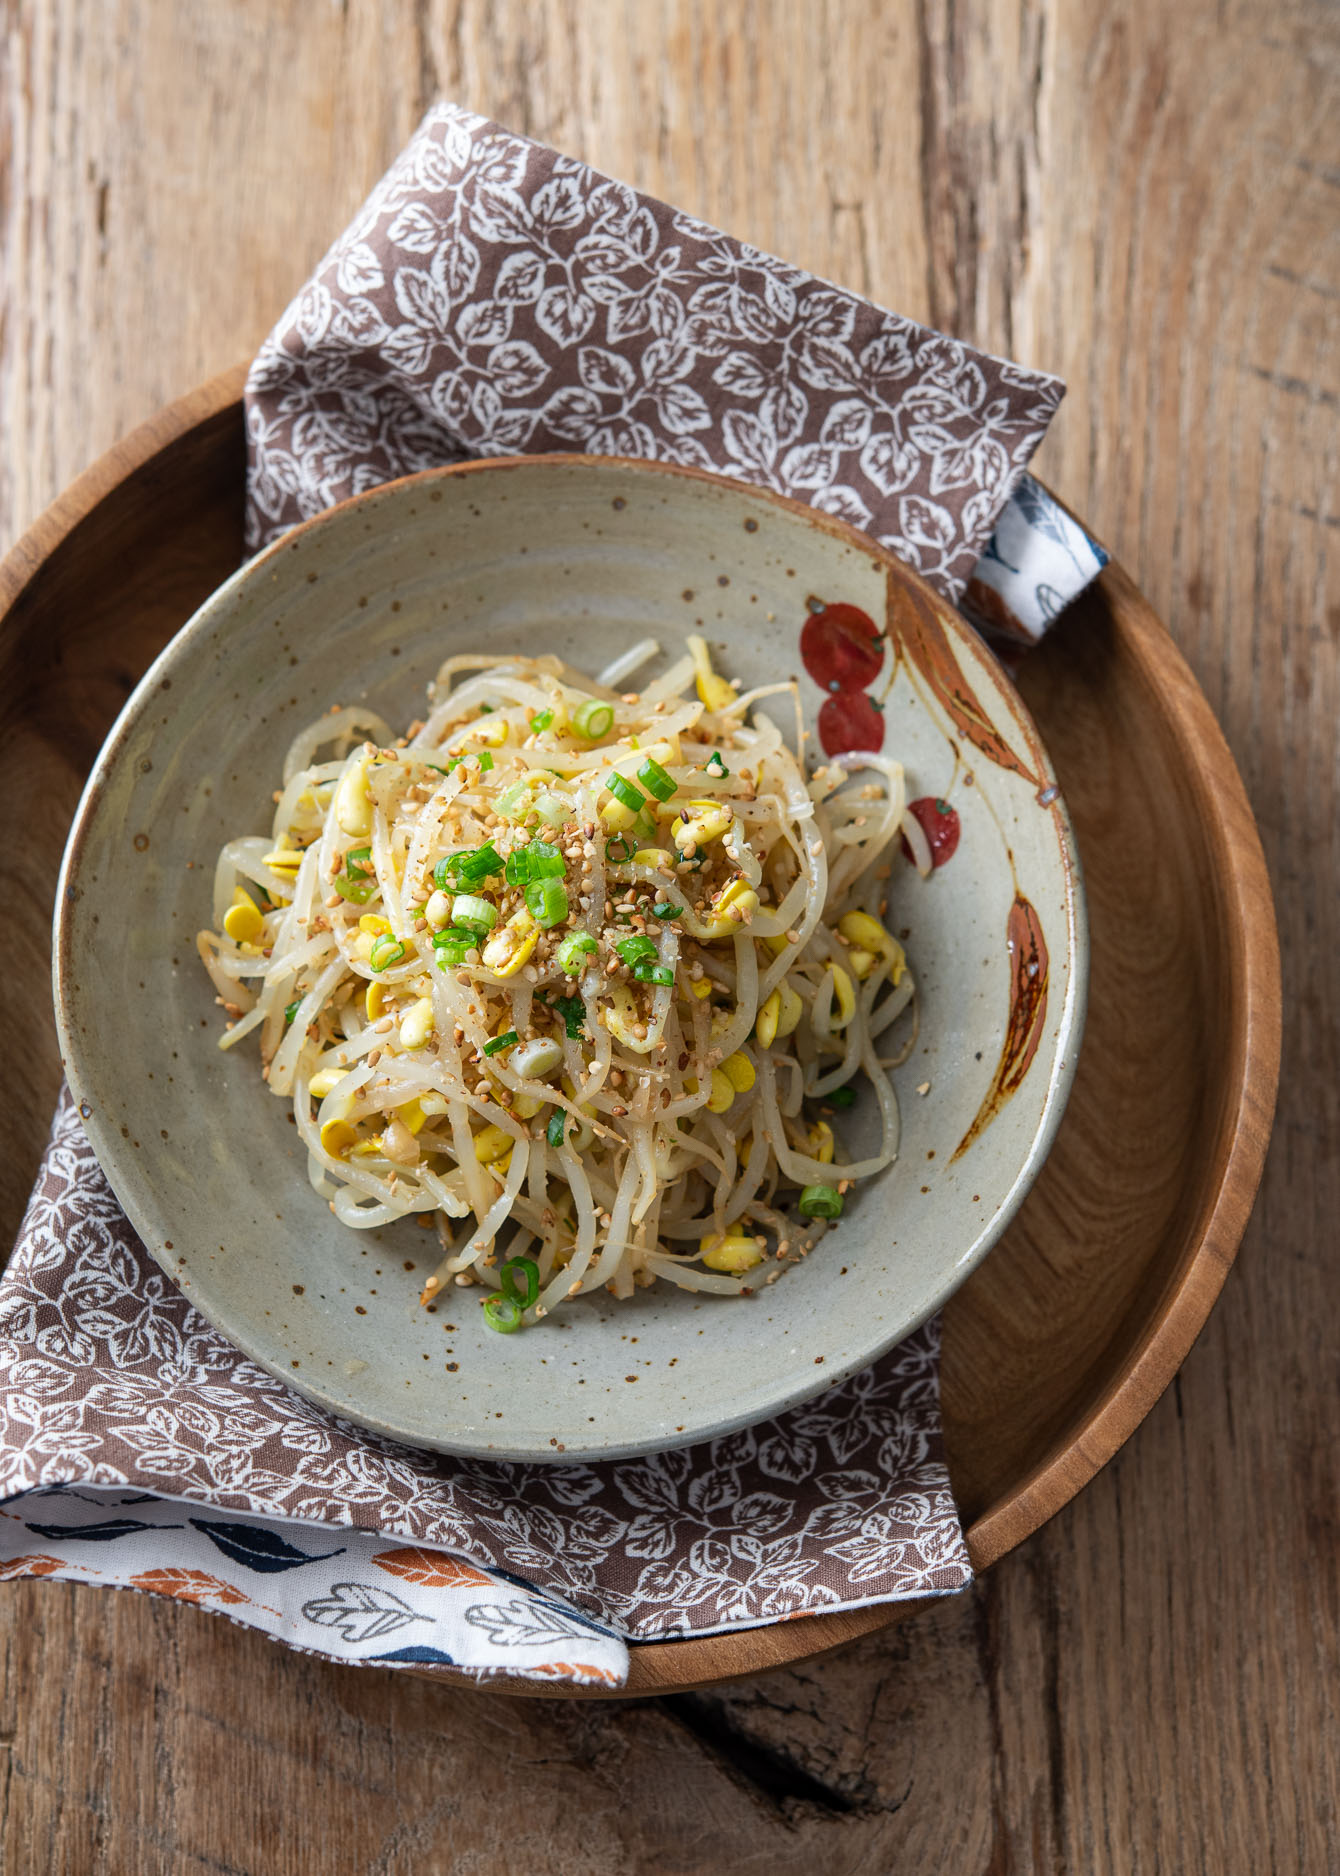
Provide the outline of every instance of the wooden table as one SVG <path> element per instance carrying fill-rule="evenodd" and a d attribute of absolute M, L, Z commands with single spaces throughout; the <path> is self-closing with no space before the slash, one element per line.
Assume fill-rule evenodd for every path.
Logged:
<path fill-rule="evenodd" d="M 716 0 L 420 0 L 11 0 L 0 80 L 3 121 L 0 533 L 6 545 L 95 454 L 158 405 L 249 351 L 437 94 L 456 97 L 901 310 L 1068 377 L 1071 393 L 1037 466 L 1101 531 L 1168 621 L 1221 718 L 1251 793 L 1273 875 L 1284 951 L 1285 1063 L 1275 1141 L 1255 1219 L 1220 1304 L 1179 1378 L 1131 1443 L 1068 1510 L 965 1594 L 820 1663 L 703 1694 L 624 1706 L 510 1700 L 304 1659 L 184 1606 L 41 1583 L 3 1587 L 3 1838 L 14 1870 L 295 1873 L 782 1872 L 1313 1872 L 1335 1867 L 1338 1800 L 1334 1246 L 1340 1209 L 1336 768 L 1340 623 L 1336 417 L 1340 394 L 1340 37 L 1320 0 L 1229 6 L 963 0 Z M 12 1236 L 33 1166 L 0 1166 L 0 1234 Z"/>

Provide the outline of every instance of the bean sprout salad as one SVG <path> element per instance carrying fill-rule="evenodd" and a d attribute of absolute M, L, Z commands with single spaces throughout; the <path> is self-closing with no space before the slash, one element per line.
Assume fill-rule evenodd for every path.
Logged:
<path fill-rule="evenodd" d="M 213 929 L 199 934 L 199 951 L 228 1019 L 221 1049 L 257 1031 L 265 1081 L 292 1105 L 315 1189 L 345 1225 L 368 1229 L 415 1213 L 437 1229 L 442 1257 L 421 1290 L 426 1305 L 451 1284 L 480 1287 L 488 1325 L 508 1333 L 600 1288 L 624 1299 L 661 1278 L 688 1290 L 735 1297 L 772 1281 L 840 1216 L 850 1187 L 889 1166 L 899 1147 L 898 1105 L 886 1070 L 904 1057 L 881 1056 L 881 1040 L 915 995 L 903 948 L 883 923 L 900 829 L 921 872 L 930 870 L 897 761 L 862 753 L 808 770 L 795 682 L 740 693 L 714 670 L 706 642 L 690 637 L 686 655 L 638 692 L 626 685 L 660 650 L 645 639 L 591 680 L 552 657 L 453 656 L 429 688 L 429 714 L 400 737 L 370 709 L 335 707 L 293 741 L 269 836 L 230 839 L 217 860 Z M 875 1149 L 851 1158 L 839 1131 L 858 1090 L 879 1131 Z M 760 704 L 783 699 L 792 743 Z"/>

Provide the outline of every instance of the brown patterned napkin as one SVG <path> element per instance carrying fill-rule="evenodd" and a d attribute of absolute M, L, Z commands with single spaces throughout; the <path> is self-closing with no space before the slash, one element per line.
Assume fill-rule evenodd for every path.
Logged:
<path fill-rule="evenodd" d="M 257 548 L 332 503 L 401 474 L 468 457 L 562 450 L 656 458 L 739 476 L 848 519 L 900 554 L 950 597 L 959 595 L 1063 393 L 1057 379 L 1025 371 L 883 311 L 556 153 L 448 105 L 435 109 L 263 346 L 247 384 L 248 542 Z M 971 1573 L 941 1451 L 934 1322 L 863 1374 L 780 1419 L 686 1451 L 600 1466 L 525 1467 L 445 1459 L 397 1447 L 311 1408 L 214 1334 L 146 1255 L 102 1178 L 67 1099 L 0 1297 L 0 1517 L 46 1534 L 39 1554 L 0 1527 L 0 1574 L 59 1573 L 162 1589 L 173 1571 L 138 1568 L 156 1541 L 147 1518 L 106 1518 L 129 1562 L 90 1576 L 88 1524 L 102 1492 L 245 1513 L 281 1523 L 226 1542 L 216 1522 L 185 1516 L 174 1525 L 269 1572 L 330 1565 L 281 1533 L 350 1528 L 469 1558 L 496 1581 L 523 1578 L 528 1613 L 506 1619 L 533 1639 L 579 1613 L 632 1640 L 701 1633 L 839 1607 L 957 1590 Z M 379 1551 L 364 1570 L 398 1571 L 402 1593 L 352 1577 L 283 1613 L 273 1597 L 268 1632 L 344 1659 L 462 1660 L 426 1642 L 371 1654 L 386 1626 L 438 1620 L 407 1598 L 407 1572 L 435 1570 Z M 488 1634 L 468 1664 L 575 1679 L 611 1677 L 611 1668 L 546 1657 L 516 1669 L 497 1608 L 463 1618 Z M 81 1528 L 25 1522 L 25 1494 L 79 1487 Z M 235 1581 L 176 1563 L 176 1576 L 221 1587 L 171 1590 L 251 1620 Z M 1056 526 L 1034 530 L 1057 551 Z"/>
<path fill-rule="evenodd" d="M 650 458 L 712 470 L 773 489 L 851 522 L 911 563 L 946 596 L 957 599 L 1065 391 L 1060 380 L 1000 360 L 883 310 L 545 147 L 447 104 L 435 108 L 259 351 L 247 386 L 249 544 L 256 549 L 327 506 L 398 475 L 472 457 L 565 451 Z"/>
<path fill-rule="evenodd" d="M 577 1611 L 611 1639 L 649 1640 L 745 1627 L 831 1609 L 957 1591 L 972 1577 L 943 1458 L 938 1399 L 938 1323 L 928 1325 L 870 1369 L 778 1419 L 685 1450 L 598 1465 L 529 1466 L 446 1458 L 391 1443 L 309 1405 L 213 1331 L 149 1256 L 109 1190 L 66 1091 L 14 1256 L 0 1286 L 0 1575 L 45 1574 L 185 1596 L 293 1644 L 345 1660 L 450 1664 L 576 1680 L 623 1678 L 617 1667 L 579 1669 L 594 1650 L 559 1632 L 559 1660 L 516 1661 L 518 1619 L 470 1629 L 432 1598 L 405 1602 L 413 1576 L 381 1548 L 363 1566 L 313 1540 L 312 1527 L 370 1533 L 470 1559 L 477 1598 L 490 1580 L 522 1584 L 531 1648 L 536 1627 Z M 409 1648 L 386 1649 L 387 1624 L 414 1625 Z M 191 1517 L 200 1506 L 248 1517 L 243 1525 Z M 443 1580 L 450 1604 L 459 1575 Z M 332 1632 L 332 1603 L 345 1628 Z"/>

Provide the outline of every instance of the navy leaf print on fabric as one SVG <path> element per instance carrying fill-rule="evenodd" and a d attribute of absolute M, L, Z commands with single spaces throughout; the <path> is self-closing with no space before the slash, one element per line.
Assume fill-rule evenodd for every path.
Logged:
<path fill-rule="evenodd" d="M 396 1662 L 456 1666 L 454 1658 L 444 1651 L 427 1645 L 419 1644 L 364 1658 L 368 1664 L 377 1662 L 392 1663 Z"/>
<path fill-rule="evenodd" d="M 81 1541 L 107 1541 L 144 1531 L 183 1528 L 179 1525 L 159 1525 L 133 1519 L 118 1519 L 83 1525 L 46 1525 L 27 1522 L 26 1528 L 38 1535 L 51 1540 L 66 1538 Z"/>
<path fill-rule="evenodd" d="M 272 1573 L 287 1570 L 342 1554 L 344 1546 L 325 1553 L 311 1554 L 303 1552 L 269 1529 L 238 1522 L 217 1522 L 192 1517 L 188 1523 L 208 1537 L 221 1552 L 234 1562 L 260 1573 Z"/>

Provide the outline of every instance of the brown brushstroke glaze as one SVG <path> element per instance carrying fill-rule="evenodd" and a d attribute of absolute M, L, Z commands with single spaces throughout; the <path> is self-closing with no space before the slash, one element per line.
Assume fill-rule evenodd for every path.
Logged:
<path fill-rule="evenodd" d="M 1049 957 L 1039 918 L 1032 905 L 1020 895 L 1015 896 L 1007 919 L 1006 936 L 1011 965 L 1009 1011 L 1001 1054 L 992 1081 L 975 1117 L 950 1161 L 958 1159 L 1020 1086 L 1037 1051 L 1045 1022 L 1048 998 Z"/>
<path fill-rule="evenodd" d="M 1039 788 L 1044 784 L 1038 775 L 1024 765 L 994 727 L 954 655 L 940 620 L 930 602 L 893 568 L 887 575 L 887 629 L 894 646 L 914 665 L 963 737 L 998 767 L 1016 773 Z"/>

